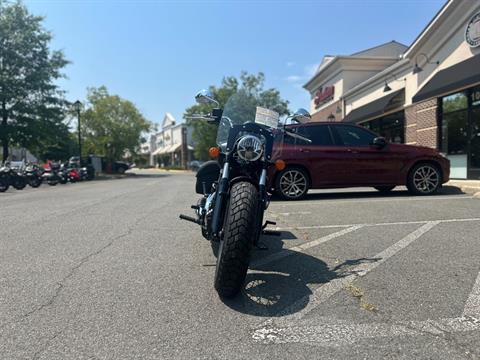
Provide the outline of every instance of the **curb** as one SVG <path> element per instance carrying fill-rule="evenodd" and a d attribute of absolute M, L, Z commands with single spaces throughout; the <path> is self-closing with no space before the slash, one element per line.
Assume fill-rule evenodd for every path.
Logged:
<path fill-rule="evenodd" d="M 476 181 L 450 181 L 443 185 L 458 187 L 464 193 L 473 195 L 476 198 L 480 198 L 480 182 Z"/>

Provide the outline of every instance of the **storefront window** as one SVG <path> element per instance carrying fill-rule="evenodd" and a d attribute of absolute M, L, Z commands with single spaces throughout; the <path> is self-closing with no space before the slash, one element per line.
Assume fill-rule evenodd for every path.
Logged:
<path fill-rule="evenodd" d="M 400 111 L 395 113 L 384 116 L 384 117 L 365 122 L 360 124 L 372 131 L 386 138 L 387 141 L 393 143 L 404 143 L 404 111 Z"/>
<path fill-rule="evenodd" d="M 447 155 L 451 163 L 451 178 L 467 179 L 480 179 L 480 87 L 476 87 L 451 95 L 441 98 L 442 114 L 440 125 L 441 137 L 440 150 Z"/>
<path fill-rule="evenodd" d="M 474 179 L 480 179 L 480 108 L 474 108 L 471 115 L 470 148 L 470 159 L 469 174 L 469 178 Z"/>
<path fill-rule="evenodd" d="M 453 94 L 442 98 L 442 104 L 443 112 L 444 114 L 468 108 L 468 98 L 466 94 L 467 93 L 461 92 L 459 93 Z"/>
<path fill-rule="evenodd" d="M 480 105 L 480 87 L 479 87 L 472 89 L 472 91 L 471 96 L 472 106 L 475 106 Z"/>
<path fill-rule="evenodd" d="M 461 111 L 448 114 L 444 114 L 442 121 L 442 138 L 441 151 L 448 155 L 458 155 L 467 153 L 467 136 L 468 138 L 467 129 L 467 111 Z"/>

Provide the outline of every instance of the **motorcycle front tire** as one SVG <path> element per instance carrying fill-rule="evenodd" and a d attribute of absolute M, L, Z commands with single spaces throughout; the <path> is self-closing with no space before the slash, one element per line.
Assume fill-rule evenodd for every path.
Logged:
<path fill-rule="evenodd" d="M 26 187 L 27 183 L 27 181 L 23 178 L 18 178 L 13 181 L 12 186 L 17 190 L 22 190 Z"/>
<path fill-rule="evenodd" d="M 232 186 L 225 216 L 224 223 L 223 239 L 220 242 L 217 259 L 214 285 L 220 297 L 225 298 L 231 298 L 238 294 L 242 287 L 248 270 L 250 255 L 254 240 L 258 230 L 256 229 L 258 222 L 256 218 L 258 206 L 258 193 L 256 188 L 251 182 L 238 182 Z"/>
<path fill-rule="evenodd" d="M 8 179 L 0 179 L 0 192 L 4 192 L 8 190 L 10 185 L 8 181 Z"/>
<path fill-rule="evenodd" d="M 42 183 L 42 179 L 38 178 L 33 178 L 29 180 L 29 185 L 33 188 L 38 188 Z"/>

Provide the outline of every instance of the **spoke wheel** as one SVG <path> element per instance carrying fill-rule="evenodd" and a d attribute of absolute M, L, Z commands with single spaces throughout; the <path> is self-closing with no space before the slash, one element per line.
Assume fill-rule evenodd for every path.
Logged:
<path fill-rule="evenodd" d="M 309 186 L 309 182 L 307 174 L 302 169 L 296 168 L 289 168 L 284 170 L 278 175 L 276 183 L 276 189 L 279 196 L 286 200 L 297 200 L 303 198 L 306 194 L 308 190 Z"/>
<path fill-rule="evenodd" d="M 419 195 L 429 195 L 435 193 L 441 185 L 441 175 L 438 169 L 434 165 L 430 164 L 419 164 L 412 169 L 409 176 L 408 187 L 410 192 Z"/>

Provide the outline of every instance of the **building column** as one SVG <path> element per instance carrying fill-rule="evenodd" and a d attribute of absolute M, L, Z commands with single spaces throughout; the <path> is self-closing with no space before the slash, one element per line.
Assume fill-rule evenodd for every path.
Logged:
<path fill-rule="evenodd" d="M 438 122 L 437 118 L 438 110 L 438 102 L 437 98 L 432 99 L 417 103 L 405 108 L 405 144 L 424 146 L 432 148 L 437 148 L 438 144 Z"/>

